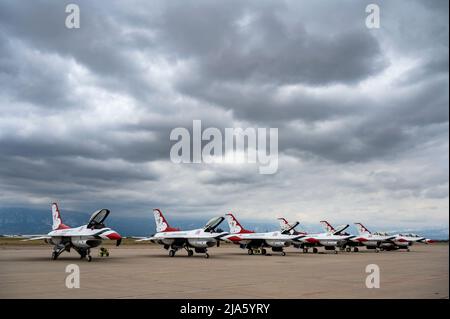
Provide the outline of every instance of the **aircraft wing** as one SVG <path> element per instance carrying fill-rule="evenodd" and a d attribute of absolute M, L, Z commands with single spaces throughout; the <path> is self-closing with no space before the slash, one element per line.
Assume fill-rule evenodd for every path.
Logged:
<path fill-rule="evenodd" d="M 147 241 L 151 241 L 157 239 L 154 237 L 133 237 L 133 240 L 134 238 L 136 242 Z"/>
<path fill-rule="evenodd" d="M 382 242 L 393 242 L 395 240 L 396 236 L 393 236 L 389 237 L 383 240 L 380 241 Z"/>
<path fill-rule="evenodd" d="M 21 240 L 24 241 L 29 241 L 38 240 L 51 239 L 51 236 L 46 235 L 42 236 L 35 236 Z"/>

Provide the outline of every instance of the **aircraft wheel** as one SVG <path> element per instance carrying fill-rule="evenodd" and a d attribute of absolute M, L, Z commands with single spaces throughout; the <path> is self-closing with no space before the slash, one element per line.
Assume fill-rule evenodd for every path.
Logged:
<path fill-rule="evenodd" d="M 334 250 L 334 253 L 337 254 L 338 254 L 338 250 Z"/>
<path fill-rule="evenodd" d="M 169 256 L 172 257 L 176 256 L 175 255 L 175 250 L 171 249 L 169 252 Z"/>
<path fill-rule="evenodd" d="M 304 248 L 303 251 L 303 253 L 308 253 L 308 249 L 306 248 Z"/>
<path fill-rule="evenodd" d="M 348 246 L 346 249 L 346 252 L 350 252 L 351 250 L 350 246 L 349 248 Z"/>
<path fill-rule="evenodd" d="M 318 253 L 318 249 L 317 248 L 313 248 L 313 253 Z"/>
<path fill-rule="evenodd" d="M 410 252 L 410 249 L 408 247 L 406 251 L 409 252 Z"/>
<path fill-rule="evenodd" d="M 205 257 L 207 260 L 210 256 L 208 253 L 205 253 Z"/>
<path fill-rule="evenodd" d="M 253 255 L 253 250 L 252 249 L 248 249 L 248 255 Z"/>
<path fill-rule="evenodd" d="M 188 255 L 189 257 L 193 256 L 194 253 L 193 250 L 188 250 Z"/>
<path fill-rule="evenodd" d="M 52 260 L 56 260 L 58 256 L 56 252 L 53 252 L 52 255 Z"/>
<path fill-rule="evenodd" d="M 380 251 L 377 247 L 375 250 L 376 253 L 379 253 Z"/>
<path fill-rule="evenodd" d="M 92 260 L 92 256 L 88 255 L 87 258 L 88 262 L 91 262 Z"/>
<path fill-rule="evenodd" d="M 286 256 L 286 253 L 284 251 L 280 254 L 283 256 Z"/>
<path fill-rule="evenodd" d="M 261 253 L 262 255 L 266 255 L 267 253 L 266 249 L 262 248 L 264 249 L 261 249 Z"/>
<path fill-rule="evenodd" d="M 354 252 L 358 252 L 360 250 L 356 247 L 354 247 Z"/>

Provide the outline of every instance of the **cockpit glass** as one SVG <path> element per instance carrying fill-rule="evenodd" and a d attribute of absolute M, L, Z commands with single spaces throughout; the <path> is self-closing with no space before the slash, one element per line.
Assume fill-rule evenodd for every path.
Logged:
<path fill-rule="evenodd" d="M 205 230 L 214 230 L 224 219 L 224 217 L 214 217 L 207 222 L 205 226 Z"/>
<path fill-rule="evenodd" d="M 107 217 L 109 215 L 110 211 L 106 209 L 102 209 L 93 213 L 89 221 L 89 222 L 88 226 L 91 227 L 98 225 L 102 225 L 104 221 Z"/>

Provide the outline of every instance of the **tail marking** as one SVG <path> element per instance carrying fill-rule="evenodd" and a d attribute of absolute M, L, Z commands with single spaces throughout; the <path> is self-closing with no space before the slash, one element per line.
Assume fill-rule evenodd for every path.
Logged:
<path fill-rule="evenodd" d="M 62 223 L 62 219 L 61 218 L 59 209 L 57 203 L 52 203 L 52 218 L 53 222 L 52 226 L 52 230 L 68 229 L 70 227 Z"/>

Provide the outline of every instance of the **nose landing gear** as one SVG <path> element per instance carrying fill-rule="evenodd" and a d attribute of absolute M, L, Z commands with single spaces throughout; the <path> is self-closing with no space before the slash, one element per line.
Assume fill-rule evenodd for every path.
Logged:
<path fill-rule="evenodd" d="M 261 255 L 267 255 L 267 251 L 266 249 L 261 247 L 262 248 L 248 248 L 248 252 L 247 250 L 248 255 L 260 254 Z"/>
<path fill-rule="evenodd" d="M 88 262 L 91 262 L 92 260 L 92 256 L 90 254 L 90 248 L 85 249 L 74 247 L 73 247 L 79 254 L 80 255 L 80 259 L 86 258 Z"/>
<path fill-rule="evenodd" d="M 170 257 L 174 257 L 177 251 L 184 248 L 187 252 L 188 257 L 192 257 L 194 254 L 194 250 L 196 254 L 203 253 L 205 254 L 205 258 L 209 258 L 210 256 L 207 251 L 207 248 L 199 248 L 195 247 L 193 250 L 192 247 L 186 244 L 182 246 L 176 246 L 172 245 L 169 251 L 169 255 Z"/>

